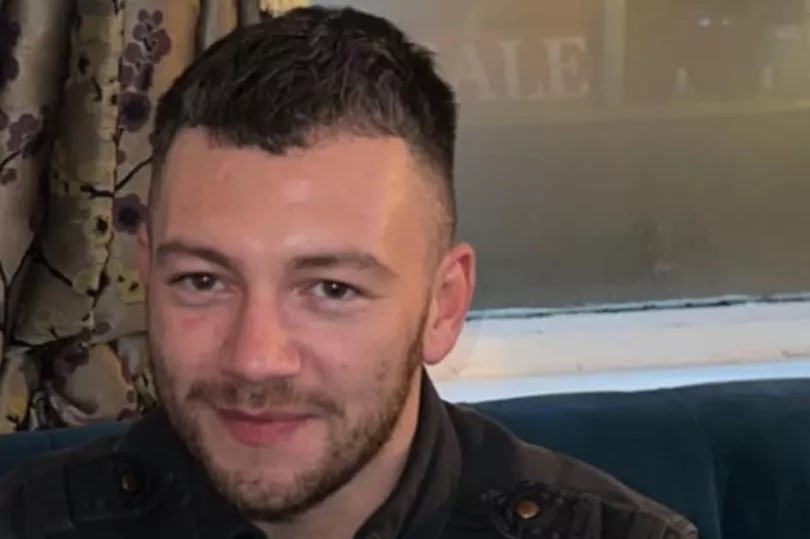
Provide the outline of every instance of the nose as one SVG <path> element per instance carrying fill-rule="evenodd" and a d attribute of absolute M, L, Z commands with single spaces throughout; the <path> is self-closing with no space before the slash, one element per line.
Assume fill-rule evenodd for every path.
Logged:
<path fill-rule="evenodd" d="M 289 331 L 285 326 L 277 300 L 267 295 L 254 294 L 245 300 L 231 330 L 230 347 L 225 353 L 223 369 L 226 373 L 249 382 L 261 383 L 271 379 L 292 377 L 299 373 L 301 366 L 300 355 L 292 344 Z"/>

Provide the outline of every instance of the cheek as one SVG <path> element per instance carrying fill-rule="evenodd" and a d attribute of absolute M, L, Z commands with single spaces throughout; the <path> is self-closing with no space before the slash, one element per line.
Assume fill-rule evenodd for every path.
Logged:
<path fill-rule="evenodd" d="M 160 336 L 158 344 L 167 370 L 172 371 L 174 378 L 187 380 L 205 377 L 216 369 L 218 359 L 221 355 L 223 346 L 226 341 L 229 316 L 227 311 L 210 309 L 204 311 L 179 308 L 167 302 L 153 302 L 150 315 L 153 319 L 151 332 Z"/>
<path fill-rule="evenodd" d="M 401 368 L 400 363 L 405 363 L 410 341 L 410 333 L 405 325 L 392 324 L 393 317 L 374 316 L 357 322 L 337 324 L 314 324 L 296 329 L 297 347 L 301 350 L 304 362 L 311 364 L 321 380 L 336 392 L 341 392 L 351 399 L 358 399 L 379 387 L 379 377 L 387 375 L 394 376 Z"/>

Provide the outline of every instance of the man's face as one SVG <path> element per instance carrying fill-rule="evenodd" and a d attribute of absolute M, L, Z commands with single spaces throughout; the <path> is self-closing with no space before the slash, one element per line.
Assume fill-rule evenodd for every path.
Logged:
<path fill-rule="evenodd" d="M 176 429 L 207 468 L 217 486 L 246 512 L 268 519 L 291 515 L 324 498 L 351 478 L 389 439 L 415 382 L 422 357 L 422 337 L 435 274 L 434 249 L 427 229 L 430 195 L 404 142 L 394 138 L 335 138 L 277 157 L 260 150 L 217 145 L 200 129 L 187 129 L 176 138 L 162 171 L 163 185 L 153 216 L 151 238 L 144 240 L 142 270 L 148 282 L 149 329 L 159 393 Z"/>

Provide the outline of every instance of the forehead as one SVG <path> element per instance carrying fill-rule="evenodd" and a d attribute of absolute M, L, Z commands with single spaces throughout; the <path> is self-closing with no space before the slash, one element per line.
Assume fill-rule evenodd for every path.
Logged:
<path fill-rule="evenodd" d="M 414 234 L 413 225 L 415 220 L 427 221 L 425 198 L 428 192 L 416 162 L 404 141 L 394 137 L 369 138 L 346 136 L 326 139 L 307 149 L 294 149 L 283 155 L 274 155 L 257 148 L 238 148 L 214 142 L 205 130 L 195 128 L 182 131 L 173 144 L 162 171 L 162 184 L 154 221 L 159 235 L 205 237 L 230 241 L 263 241 L 267 244 L 282 243 L 286 245 L 307 242 L 312 246 L 335 247 L 335 243 L 365 242 L 370 247 L 401 243 Z"/>

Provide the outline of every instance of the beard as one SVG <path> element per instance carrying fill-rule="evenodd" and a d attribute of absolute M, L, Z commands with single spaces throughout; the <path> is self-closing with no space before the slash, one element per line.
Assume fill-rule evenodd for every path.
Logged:
<path fill-rule="evenodd" d="M 186 397 L 180 399 L 175 390 L 174 373 L 150 333 L 150 343 L 155 381 L 160 399 L 172 424 L 190 452 L 203 466 L 216 489 L 250 520 L 266 522 L 288 521 L 320 503 L 347 483 L 373 459 L 392 437 L 422 362 L 421 347 L 424 319 L 405 353 L 397 357 L 381 358 L 371 379 L 374 389 L 361 417 L 350 418 L 341 403 L 320 393 L 300 391 L 292 379 L 275 379 L 259 384 L 235 379 L 219 380 L 201 380 L 192 384 Z M 235 470 L 224 467 L 208 443 L 196 410 L 213 404 L 238 409 L 264 410 L 276 407 L 295 406 L 317 413 L 319 417 L 328 418 L 329 429 L 325 448 L 314 462 L 281 486 L 262 477 L 261 469 Z"/>

